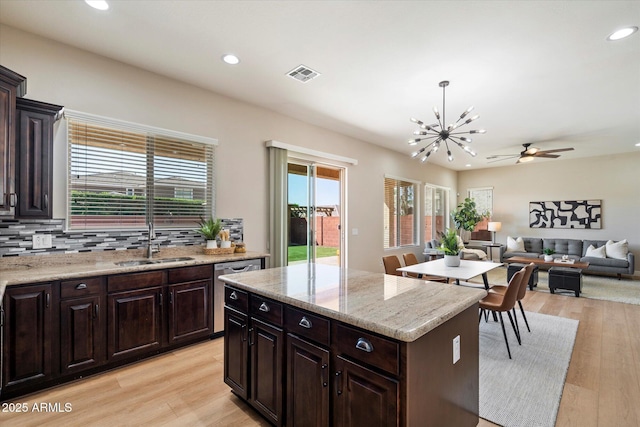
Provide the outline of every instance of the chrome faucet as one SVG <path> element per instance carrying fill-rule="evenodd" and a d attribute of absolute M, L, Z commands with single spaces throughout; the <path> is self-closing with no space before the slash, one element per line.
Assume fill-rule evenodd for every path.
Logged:
<path fill-rule="evenodd" d="M 149 221 L 148 226 L 148 234 L 146 254 L 148 259 L 152 258 L 154 253 L 160 253 L 160 248 L 159 244 L 154 244 L 153 242 L 156 238 L 153 223 Z"/>

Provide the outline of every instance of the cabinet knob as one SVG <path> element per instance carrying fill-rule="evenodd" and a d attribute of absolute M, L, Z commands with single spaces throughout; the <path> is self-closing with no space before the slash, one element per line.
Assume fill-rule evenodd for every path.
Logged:
<path fill-rule="evenodd" d="M 355 346 L 358 349 L 366 352 L 369 353 L 373 352 L 374 348 L 370 341 L 367 340 L 363 338 L 359 338 Z"/>
<path fill-rule="evenodd" d="M 259 308 L 260 311 L 265 312 L 269 312 L 270 310 L 269 306 L 264 302 L 263 301 Z"/>
<path fill-rule="evenodd" d="M 303 316 L 298 325 L 304 328 L 311 329 L 312 327 L 312 323 L 304 316 Z"/>
<path fill-rule="evenodd" d="M 235 291 L 231 291 L 233 292 L 229 295 L 229 299 L 233 300 L 237 300 L 238 298 L 238 297 Z"/>

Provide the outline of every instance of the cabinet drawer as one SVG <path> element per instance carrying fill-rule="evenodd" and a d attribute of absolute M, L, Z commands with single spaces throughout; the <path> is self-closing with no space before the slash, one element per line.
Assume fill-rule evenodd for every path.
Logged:
<path fill-rule="evenodd" d="M 155 271 L 137 273 L 133 273 L 111 276 L 108 277 L 108 293 L 122 291 L 139 289 L 149 287 L 163 285 L 165 276 L 165 270 L 161 270 Z"/>
<path fill-rule="evenodd" d="M 213 278 L 213 270 L 212 265 L 206 265 L 194 266 L 170 269 L 168 272 L 168 281 L 170 284 L 187 282 L 199 280 Z"/>
<path fill-rule="evenodd" d="M 296 335 L 310 339 L 324 346 L 329 346 L 330 341 L 329 337 L 330 323 L 328 319 L 304 311 L 287 306 L 285 308 L 285 324 L 287 331 Z"/>
<path fill-rule="evenodd" d="M 250 314 L 264 320 L 277 326 L 283 326 L 283 305 L 280 303 L 257 295 L 251 294 L 250 299 Z"/>
<path fill-rule="evenodd" d="M 395 375 L 399 375 L 399 343 L 389 339 L 342 324 L 337 324 L 334 336 L 334 344 L 339 354 L 344 354 L 356 360 L 378 368 Z"/>
<path fill-rule="evenodd" d="M 244 291 L 234 288 L 225 285 L 225 304 L 230 307 L 234 308 L 243 313 L 248 313 L 248 293 Z"/>
<path fill-rule="evenodd" d="M 94 277 L 92 278 L 83 278 L 61 281 L 60 286 L 60 291 L 61 299 L 66 299 L 98 294 L 102 293 L 104 290 L 104 277 Z"/>

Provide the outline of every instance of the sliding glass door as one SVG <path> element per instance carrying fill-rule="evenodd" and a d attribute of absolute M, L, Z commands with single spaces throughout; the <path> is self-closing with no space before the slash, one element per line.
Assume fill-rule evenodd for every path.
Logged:
<path fill-rule="evenodd" d="M 449 189 L 441 187 L 429 185 L 425 185 L 425 234 L 425 243 L 435 239 L 439 239 L 441 233 L 443 233 L 449 225 Z"/>
<path fill-rule="evenodd" d="M 320 263 L 336 265 L 343 265 L 341 257 L 344 256 L 343 246 L 342 207 L 343 176 L 344 172 L 342 168 L 310 162 L 290 160 L 288 164 L 287 172 L 289 230 L 288 255 L 287 264 L 304 263 Z"/>

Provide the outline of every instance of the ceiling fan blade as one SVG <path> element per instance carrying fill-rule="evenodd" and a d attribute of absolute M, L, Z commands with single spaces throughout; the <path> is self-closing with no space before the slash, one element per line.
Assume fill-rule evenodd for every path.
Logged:
<path fill-rule="evenodd" d="M 558 152 L 571 151 L 575 149 L 571 147 L 569 148 L 558 149 L 548 150 L 543 150 L 539 152 L 543 154 L 550 153 L 554 153 Z"/>
<path fill-rule="evenodd" d="M 520 154 L 511 154 L 507 155 L 495 155 L 487 156 L 486 159 L 495 159 L 499 157 L 504 157 L 509 158 L 518 156 Z"/>
<path fill-rule="evenodd" d="M 492 163 L 500 161 L 502 161 L 514 158 L 519 157 L 519 153 L 518 155 L 514 155 L 498 159 L 487 162 L 488 163 Z"/>
<path fill-rule="evenodd" d="M 559 158 L 560 156 L 561 155 L 549 154 L 545 153 L 547 152 L 540 152 L 533 155 L 534 157 L 549 158 Z"/>

